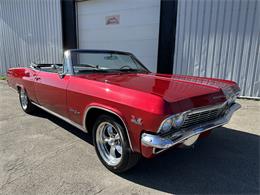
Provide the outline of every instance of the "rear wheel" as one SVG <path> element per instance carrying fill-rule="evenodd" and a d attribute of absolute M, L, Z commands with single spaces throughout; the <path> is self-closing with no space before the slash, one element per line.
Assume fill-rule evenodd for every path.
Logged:
<path fill-rule="evenodd" d="M 28 113 L 29 114 L 33 113 L 33 110 L 34 112 L 36 107 L 33 105 L 28 97 L 27 92 L 26 93 L 25 89 L 21 88 L 19 91 L 19 96 L 20 104 L 24 112 Z"/>
<path fill-rule="evenodd" d="M 93 141 L 95 146 L 96 152 L 101 162 L 105 166 L 111 171 L 116 173 L 120 173 L 125 171 L 131 168 L 136 165 L 140 158 L 140 154 L 132 152 L 128 142 L 127 136 L 124 128 L 117 120 L 112 117 L 108 115 L 101 115 L 97 120 L 94 126 L 93 133 Z"/>

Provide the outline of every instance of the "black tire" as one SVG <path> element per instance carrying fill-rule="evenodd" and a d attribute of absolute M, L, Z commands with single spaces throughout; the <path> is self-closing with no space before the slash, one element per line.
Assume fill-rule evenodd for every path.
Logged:
<path fill-rule="evenodd" d="M 28 114 L 32 114 L 36 109 L 36 106 L 32 104 L 29 98 L 25 89 L 19 89 L 19 97 L 20 103 L 22 110 Z M 28 103 L 25 103 L 26 102 Z"/>
<path fill-rule="evenodd" d="M 132 151 L 129 144 L 128 139 L 125 128 L 124 128 L 118 120 L 111 116 L 107 115 L 103 115 L 99 116 L 94 125 L 92 133 L 94 146 L 97 154 L 100 160 L 105 167 L 111 171 L 115 173 L 120 173 L 124 172 L 128 170 L 137 164 L 140 158 L 140 154 Z M 103 158 L 101 153 L 102 151 L 98 145 L 99 140 L 98 139 L 99 134 L 97 135 L 98 131 L 101 131 L 97 129 L 104 123 L 108 123 L 113 125 L 113 126 L 120 135 L 120 140 L 122 148 L 121 153 L 121 159 L 118 164 L 114 165 L 111 165 L 107 163 L 103 154 Z"/>

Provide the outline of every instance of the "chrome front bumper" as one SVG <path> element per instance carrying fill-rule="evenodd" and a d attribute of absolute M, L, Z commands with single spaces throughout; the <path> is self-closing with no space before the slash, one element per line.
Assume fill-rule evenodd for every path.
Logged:
<path fill-rule="evenodd" d="M 152 147 L 155 149 L 161 149 L 160 151 L 167 149 L 177 144 L 181 143 L 190 138 L 194 136 L 202 133 L 209 130 L 223 125 L 229 122 L 230 119 L 234 112 L 238 110 L 241 106 L 237 103 L 235 103 L 227 110 L 225 115 L 222 117 L 212 121 L 206 122 L 201 124 L 186 128 L 165 137 L 160 136 L 155 134 L 143 133 L 141 137 L 141 141 L 142 145 L 150 147 Z"/>

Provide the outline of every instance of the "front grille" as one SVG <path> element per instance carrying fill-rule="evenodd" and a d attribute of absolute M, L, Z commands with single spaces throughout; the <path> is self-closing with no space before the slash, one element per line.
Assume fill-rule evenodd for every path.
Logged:
<path fill-rule="evenodd" d="M 194 125 L 204 122 L 209 121 L 216 119 L 222 115 L 225 111 L 227 109 L 227 105 L 225 104 L 221 104 L 223 105 L 220 105 L 212 107 L 201 109 L 196 110 L 192 111 L 186 115 L 184 122 L 182 126 L 182 128 L 188 127 Z"/>

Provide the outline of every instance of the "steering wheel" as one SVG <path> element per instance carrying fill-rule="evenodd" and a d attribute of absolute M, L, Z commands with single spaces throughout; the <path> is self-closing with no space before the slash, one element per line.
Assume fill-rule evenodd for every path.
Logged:
<path fill-rule="evenodd" d="M 129 66 L 127 65 L 123 65 L 125 66 L 120 67 L 120 70 L 126 68 L 133 69 Z"/>

